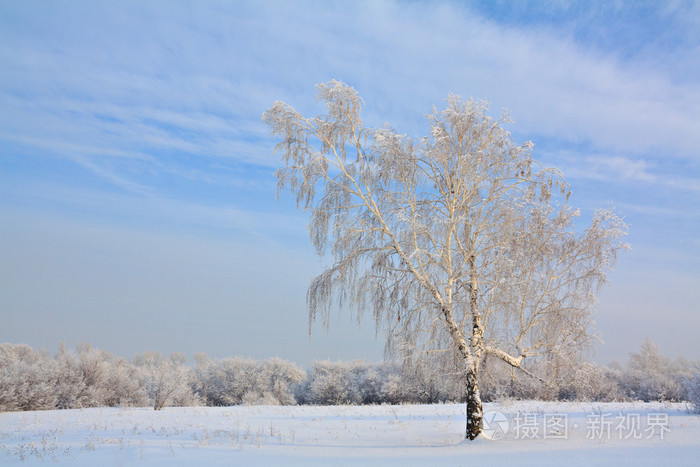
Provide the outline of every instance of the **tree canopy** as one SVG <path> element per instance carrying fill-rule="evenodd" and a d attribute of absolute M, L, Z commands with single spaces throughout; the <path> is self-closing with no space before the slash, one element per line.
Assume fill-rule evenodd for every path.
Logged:
<path fill-rule="evenodd" d="M 306 118 L 284 102 L 276 102 L 262 117 L 281 140 L 276 148 L 281 154 L 284 166 L 278 171 L 279 190 L 295 193 L 298 206 L 310 211 L 310 237 L 319 254 L 330 253 L 334 263 L 313 280 L 307 294 L 310 321 L 327 316 L 333 306 L 348 303 L 372 313 L 377 325 L 388 329 L 388 343 L 406 356 L 415 351 L 442 351 L 454 356 L 467 374 L 467 400 L 473 399 L 467 436 L 476 437 L 482 426 L 477 380 L 480 364 L 489 355 L 520 369 L 524 359 L 569 355 L 588 343 L 594 297 L 623 244 L 619 239 L 627 232 L 623 220 L 611 209 L 597 211 L 585 231 L 576 234 L 574 221 L 580 212 L 569 206 L 569 187 L 560 171 L 545 167 L 532 158 L 533 143 L 515 144 L 505 126 L 508 117 L 490 118 L 487 103 L 450 95 L 444 110 L 435 110 L 429 117 L 429 135 L 415 140 L 387 126 L 377 129 L 365 127 L 361 118 L 363 101 L 352 87 L 334 80 L 318 86 L 318 99 L 326 103 L 326 115 Z"/>

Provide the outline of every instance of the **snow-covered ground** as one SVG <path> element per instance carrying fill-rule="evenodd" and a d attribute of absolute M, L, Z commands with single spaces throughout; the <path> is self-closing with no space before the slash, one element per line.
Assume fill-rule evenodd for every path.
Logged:
<path fill-rule="evenodd" d="M 688 413 L 684 404 L 635 403 L 551 403 L 531 401 L 485 405 L 486 435 L 473 442 L 462 441 L 465 420 L 464 405 L 346 406 L 323 407 L 313 406 L 287 407 L 253 406 L 221 408 L 167 408 L 159 412 L 143 408 L 105 408 L 74 410 L 0 413 L 0 465 L 34 465 L 42 463 L 64 465 L 350 465 L 640 465 L 700 465 L 700 415 Z"/>

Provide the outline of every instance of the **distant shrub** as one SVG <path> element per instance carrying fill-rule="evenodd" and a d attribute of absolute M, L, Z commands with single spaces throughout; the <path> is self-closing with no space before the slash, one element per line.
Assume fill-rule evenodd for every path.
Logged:
<path fill-rule="evenodd" d="M 687 394 L 687 398 L 690 404 L 690 409 L 696 413 L 700 413 L 700 374 L 697 374 L 691 379 L 686 380 L 685 385 Z"/>
<path fill-rule="evenodd" d="M 297 403 L 293 393 L 294 387 L 304 380 L 306 373 L 293 363 L 277 358 L 261 361 L 236 357 L 228 357 L 215 362 L 203 354 L 198 354 L 195 358 L 197 362 L 194 372 L 197 383 L 197 391 L 201 396 L 206 404 L 211 406 L 252 405 L 293 405 Z"/>
<path fill-rule="evenodd" d="M 137 355 L 134 359 L 134 363 L 138 369 L 138 373 L 142 386 L 146 389 L 150 403 L 156 411 L 166 406 L 194 406 L 201 405 L 202 401 L 193 391 L 194 376 L 190 368 L 184 366 L 186 359 L 182 354 L 174 353 L 167 358 L 153 352 L 147 352 L 142 355 Z"/>
<path fill-rule="evenodd" d="M 46 353 L 36 352 L 26 345 L 0 344 L 0 410 L 7 411 L 40 410 L 52 409 L 56 407 L 55 376 L 55 364 Z"/>

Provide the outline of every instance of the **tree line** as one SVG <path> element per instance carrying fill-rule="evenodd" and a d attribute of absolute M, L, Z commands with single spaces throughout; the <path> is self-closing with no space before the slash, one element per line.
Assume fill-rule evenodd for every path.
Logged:
<path fill-rule="evenodd" d="M 86 344 L 69 351 L 64 345 L 53 356 L 44 350 L 37 351 L 26 345 L 0 344 L 0 411 L 45 410 L 96 407 L 148 407 L 183 406 L 392 404 L 465 402 L 464 373 L 458 371 L 437 373 L 434 369 L 442 366 L 439 354 L 429 354 L 400 364 L 389 361 L 381 363 L 317 361 L 306 371 L 292 362 L 276 358 L 261 361 L 242 357 L 229 357 L 215 360 L 200 352 L 189 365 L 184 356 L 176 353 L 166 357 L 154 352 L 141 354 L 128 361 Z M 689 401 L 700 409 L 700 363 L 680 359 L 673 361 L 662 355 L 652 342 L 646 340 L 638 353 L 632 353 L 626 364 L 600 365 L 588 362 L 547 362 L 529 370 L 547 380 L 547 385 L 535 378 L 524 378 L 498 360 L 487 360 L 480 382 L 483 400 L 530 399 L 578 401 Z"/>

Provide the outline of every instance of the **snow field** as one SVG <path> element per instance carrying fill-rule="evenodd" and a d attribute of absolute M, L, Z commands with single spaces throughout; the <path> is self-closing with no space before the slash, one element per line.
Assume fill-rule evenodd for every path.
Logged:
<path fill-rule="evenodd" d="M 500 423 L 505 432 L 503 439 L 488 439 L 484 436 L 473 442 L 463 442 L 465 419 L 464 404 L 379 406 L 259 406 L 166 408 L 160 411 L 144 408 L 103 408 L 50 411 L 0 413 L 0 465 L 291 465 L 675 465 L 700 465 L 700 415 L 688 413 L 684 404 L 638 403 L 572 403 L 528 401 L 484 405 L 485 419 Z"/>

